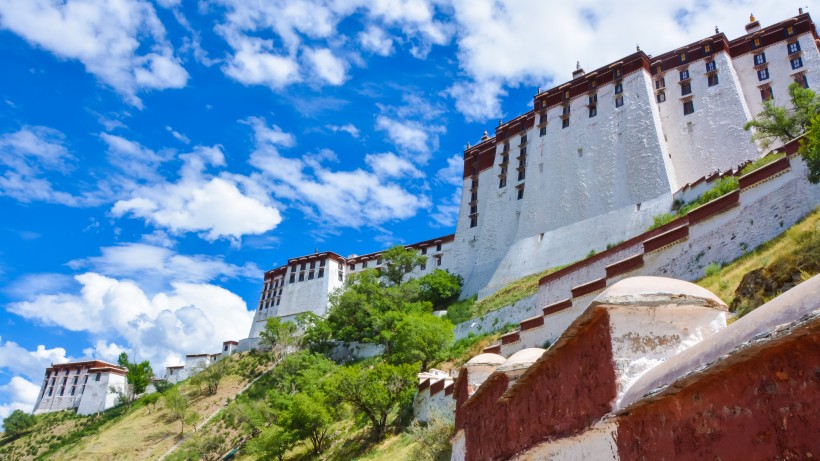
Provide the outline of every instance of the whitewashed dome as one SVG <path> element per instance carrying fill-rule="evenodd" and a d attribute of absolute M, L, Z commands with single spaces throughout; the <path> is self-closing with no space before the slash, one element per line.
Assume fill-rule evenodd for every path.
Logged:
<path fill-rule="evenodd" d="M 508 358 L 502 365 L 497 368 L 497 371 L 507 373 L 518 370 L 527 368 L 540 358 L 545 351 L 545 349 L 539 348 L 528 348 L 517 352 Z"/>
<path fill-rule="evenodd" d="M 607 288 L 594 299 L 591 304 L 651 306 L 666 305 L 672 304 L 677 305 L 694 305 L 713 308 L 720 310 L 726 310 L 727 306 L 722 300 L 708 290 L 692 283 L 680 280 L 663 277 L 641 276 L 624 279 Z"/>

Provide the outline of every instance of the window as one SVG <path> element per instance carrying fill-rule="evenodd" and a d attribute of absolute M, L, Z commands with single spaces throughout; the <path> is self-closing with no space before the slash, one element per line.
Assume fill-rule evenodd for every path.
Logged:
<path fill-rule="evenodd" d="M 809 88 L 807 78 L 805 74 L 801 74 L 799 75 L 795 75 L 793 80 L 804 88 Z"/>
<path fill-rule="evenodd" d="M 442 250 L 442 244 L 440 243 L 439 242 L 436 246 L 436 251 L 439 252 Z"/>
<path fill-rule="evenodd" d="M 382 258 L 379 256 L 376 263 L 377 265 L 381 265 L 382 263 Z"/>
<path fill-rule="evenodd" d="M 295 283 L 295 274 L 293 273 L 291 273 L 289 283 Z"/>
<path fill-rule="evenodd" d="M 565 116 L 570 114 L 571 110 L 571 106 L 567 105 L 564 105 L 562 111 L 562 115 L 564 115 Z"/>
<path fill-rule="evenodd" d="M 707 45 L 704 45 L 703 50 L 704 54 L 709 54 L 711 52 L 711 48 L 709 44 L 705 44 Z"/>
<path fill-rule="evenodd" d="M 706 62 L 706 71 L 708 72 L 712 72 L 716 70 L 716 62 L 714 61 L 708 61 L 710 62 Z"/>
<path fill-rule="evenodd" d="M 76 391 L 76 387 L 74 386 L 72 386 L 70 393 L 71 396 L 74 396 Z"/>
<path fill-rule="evenodd" d="M 759 38 L 754 38 L 751 42 L 751 46 L 754 50 L 755 49 L 761 46 L 761 42 Z"/>
<path fill-rule="evenodd" d="M 95 381 L 100 381 L 101 375 L 101 373 L 97 372 L 99 373 L 96 373 L 95 377 Z"/>
<path fill-rule="evenodd" d="M 684 115 L 688 115 L 693 113 L 694 112 L 694 108 L 693 101 L 689 100 L 691 101 L 688 101 L 684 102 L 683 107 Z"/>
<path fill-rule="evenodd" d="M 624 100 L 623 96 L 617 96 L 615 100 L 615 108 L 623 106 L 624 102 Z"/>
<path fill-rule="evenodd" d="M 613 79 L 617 79 L 621 77 L 622 73 L 621 74 L 621 69 L 616 69 L 613 73 Z"/>
<path fill-rule="evenodd" d="M 442 260 L 441 256 L 436 256 L 435 260 L 436 264 L 436 266 L 441 266 L 442 262 Z"/>
<path fill-rule="evenodd" d="M 539 117 L 539 124 L 542 125 L 547 123 L 547 118 L 546 114 L 541 114 Z"/>
<path fill-rule="evenodd" d="M 762 101 L 769 101 L 773 100 L 773 91 L 771 87 L 761 88 L 761 97 Z"/>
<path fill-rule="evenodd" d="M 323 278 L 324 273 L 324 269 L 322 268 L 320 268 L 317 275 L 317 278 Z"/>
<path fill-rule="evenodd" d="M 564 118 L 562 121 L 562 129 L 565 128 L 569 127 L 570 123 L 570 122 L 569 118 Z"/>
<path fill-rule="evenodd" d="M 687 54 L 684 52 L 679 55 L 679 62 L 681 63 L 685 63 L 687 60 Z"/>
<path fill-rule="evenodd" d="M 786 35 L 786 36 L 790 36 L 794 34 L 794 30 L 793 26 L 788 26 L 785 31 Z"/>
<path fill-rule="evenodd" d="M 321 261 L 320 259 L 320 263 L 319 266 L 321 267 L 325 267 L 325 261 L 323 258 Z"/>
<path fill-rule="evenodd" d="M 315 269 L 315 261 L 311 261 L 310 264 L 310 269 Z"/>
<path fill-rule="evenodd" d="M 301 282 L 305 280 L 305 276 L 304 272 L 300 272 L 299 276 L 298 281 Z"/>
<path fill-rule="evenodd" d="M 692 93 L 691 86 L 691 84 L 692 83 L 688 82 L 681 85 L 681 95 L 684 96 Z"/>
<path fill-rule="evenodd" d="M 422 271 L 426 270 L 426 263 L 424 262 L 420 264 L 419 269 Z M 473 226 L 471 221 L 471 227 L 475 227 L 474 224 Z"/>
<path fill-rule="evenodd" d="M 64 395 L 65 387 L 66 386 L 62 386 L 59 393 L 59 396 L 63 396 Z"/>
<path fill-rule="evenodd" d="M 367 268 L 368 264 L 368 263 L 366 260 L 362 262 L 362 268 Z"/>
<path fill-rule="evenodd" d="M 797 42 L 787 44 L 787 48 L 788 54 L 792 54 L 797 52 L 801 50 L 800 46 L 799 41 L 795 41 Z"/>
<path fill-rule="evenodd" d="M 716 86 L 719 82 L 718 76 L 716 73 L 715 75 L 711 75 L 707 77 L 709 87 L 714 86 Z"/>
<path fill-rule="evenodd" d="M 421 252 L 422 255 L 426 255 L 427 253 L 427 247 L 422 247 Z"/>
<path fill-rule="evenodd" d="M 615 85 L 615 94 L 619 94 L 623 93 L 623 83 L 619 81 Z"/>
<path fill-rule="evenodd" d="M 522 187 L 517 190 L 517 200 L 519 200 L 523 199 L 524 195 L 524 188 Z"/>
<path fill-rule="evenodd" d="M 508 152 L 509 150 L 509 144 L 510 143 L 506 142 L 503 147 L 503 152 Z"/>
<path fill-rule="evenodd" d="M 689 79 L 690 77 L 688 69 L 686 70 L 684 70 L 680 71 L 680 81 L 683 81 Z"/>
<path fill-rule="evenodd" d="M 757 72 L 758 78 L 761 81 L 765 80 L 769 78 L 769 75 L 768 68 L 763 68 L 765 69 L 762 69 Z"/>
<path fill-rule="evenodd" d="M 795 58 L 790 60 L 791 65 L 792 69 L 797 69 L 803 67 L 802 59 L 803 58 L 799 56 Z"/>
<path fill-rule="evenodd" d="M 477 226 L 477 216 L 471 216 L 470 219 L 470 228 L 473 228 Z"/>
<path fill-rule="evenodd" d="M 542 137 L 546 135 L 546 126 L 542 126 L 541 128 L 540 126 L 539 136 Z"/>
<path fill-rule="evenodd" d="M 522 156 L 526 155 L 527 151 L 526 147 L 521 147 L 520 150 L 520 154 L 518 155 Z"/>
<path fill-rule="evenodd" d="M 589 98 L 588 105 L 592 106 L 597 105 L 597 94 L 593 95 L 590 95 Z"/>
<path fill-rule="evenodd" d="M 343 272 L 339 271 L 338 274 L 338 281 L 341 282 L 343 281 Z M 277 299 L 277 306 L 279 301 Z"/>
<path fill-rule="evenodd" d="M 655 81 L 655 88 L 658 89 L 665 88 L 666 84 L 665 83 L 665 79 L 663 76 Z"/>
<path fill-rule="evenodd" d="M 476 214 L 477 212 L 477 205 L 472 205 L 470 208 L 470 214 Z"/>
<path fill-rule="evenodd" d="M 526 135 L 522 135 L 520 138 L 520 142 L 519 145 L 523 145 L 527 143 L 527 137 Z"/>
<path fill-rule="evenodd" d="M 49 387 L 48 391 L 48 395 L 49 397 L 52 396 L 53 392 L 53 387 Z"/>
<path fill-rule="evenodd" d="M 499 181 L 499 188 L 502 188 L 506 186 L 506 177 L 501 177 Z"/>
<path fill-rule="evenodd" d="M 525 179 L 525 170 L 523 169 L 518 171 L 518 181 L 520 181 Z"/>
<path fill-rule="evenodd" d="M 303 262 L 301 265 L 300 270 L 304 271 L 306 268 L 306 263 Z"/>
<path fill-rule="evenodd" d="M 590 106 L 589 109 L 589 118 L 592 118 L 596 116 L 597 114 L 597 106 Z"/>
<path fill-rule="evenodd" d="M 351 271 L 355 271 L 355 263 L 353 264 L 348 265 L 348 270 Z"/>
<path fill-rule="evenodd" d="M 476 201 L 477 199 L 477 192 L 475 191 L 474 190 L 471 194 L 471 201 Z"/>
<path fill-rule="evenodd" d="M 658 103 L 661 103 L 666 101 L 666 99 L 665 92 L 659 92 L 656 97 Z"/>
<path fill-rule="evenodd" d="M 754 54 L 754 65 L 760 65 L 765 63 L 766 62 L 766 58 L 765 53 Z"/>
<path fill-rule="evenodd" d="M 84 379 L 83 384 L 86 384 L 88 380 L 88 375 L 87 375 L 83 377 L 85 378 Z"/>

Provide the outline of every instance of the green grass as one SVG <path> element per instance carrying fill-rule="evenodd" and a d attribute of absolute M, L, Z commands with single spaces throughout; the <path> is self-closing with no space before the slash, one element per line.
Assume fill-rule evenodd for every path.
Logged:
<path fill-rule="evenodd" d="M 783 153 L 777 153 L 775 154 L 767 155 L 763 157 L 744 167 L 741 171 L 741 176 L 747 174 L 760 168 L 784 157 L 786 155 Z"/>

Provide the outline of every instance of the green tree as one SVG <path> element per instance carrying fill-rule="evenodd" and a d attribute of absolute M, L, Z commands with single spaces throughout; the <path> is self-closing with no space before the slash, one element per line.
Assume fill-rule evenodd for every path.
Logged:
<path fill-rule="evenodd" d="M 300 346 L 314 352 L 323 353 L 330 349 L 330 344 L 333 334 L 332 330 L 327 322 L 319 316 L 311 312 L 305 312 L 296 316 L 296 323 L 299 330 L 304 332 L 300 340 Z"/>
<path fill-rule="evenodd" d="M 292 322 L 282 322 L 280 318 L 276 317 L 271 317 L 267 319 L 265 328 L 260 333 L 260 345 L 271 349 L 274 359 L 279 359 L 285 356 L 296 342 L 295 334 L 297 330 L 296 325 Z"/>
<path fill-rule="evenodd" d="M 268 384 L 269 388 L 285 394 L 291 394 L 299 392 L 312 392 L 320 389 L 322 382 L 336 370 L 338 366 L 333 361 L 322 355 L 305 351 L 300 351 L 285 358 L 270 372 Z"/>
<path fill-rule="evenodd" d="M 463 284 L 463 279 L 461 276 L 452 274 L 447 271 L 436 269 L 436 270 L 423 276 L 418 279 L 421 300 L 429 301 L 433 306 L 434 310 L 441 310 L 446 309 L 448 305 L 456 301 L 460 295 Z"/>
<path fill-rule="evenodd" d="M 309 439 L 315 453 L 320 453 L 323 449 L 327 434 L 333 419 L 332 406 L 323 392 L 317 391 L 309 394 L 300 392 L 290 397 L 287 407 L 280 418 L 282 426 L 293 432 L 298 439 Z"/>
<path fill-rule="evenodd" d="M 218 435 L 211 435 L 195 434 L 186 440 L 181 447 L 166 459 L 169 461 L 216 461 L 220 460 L 225 449 L 224 445 L 225 439 Z"/>
<path fill-rule="evenodd" d="M 163 395 L 158 392 L 154 392 L 146 395 L 141 398 L 142 403 L 144 403 L 148 409 L 149 414 L 151 411 L 156 409 L 156 405 L 160 400 Z"/>
<path fill-rule="evenodd" d="M 388 416 L 392 410 L 411 401 L 414 393 L 417 367 L 411 364 L 397 365 L 379 363 L 370 368 L 364 368 L 356 366 L 342 367 L 337 372 L 328 382 L 327 389 L 338 399 L 351 405 L 368 419 L 374 436 L 380 439 L 384 437 L 386 430 Z"/>
<path fill-rule="evenodd" d="M 181 429 L 180 434 L 184 434 L 184 427 L 187 425 L 192 425 L 199 419 L 199 415 L 190 408 L 190 403 L 187 397 L 177 387 L 173 387 L 164 393 L 165 407 L 171 412 L 174 419 L 179 420 L 181 424 Z"/>
<path fill-rule="evenodd" d="M 285 454 L 299 441 L 291 431 L 289 431 L 277 425 L 273 425 L 262 430 L 260 435 L 252 440 L 248 444 L 249 452 L 260 459 L 270 459 L 274 458 L 283 461 Z"/>
<path fill-rule="evenodd" d="M 425 370 L 430 366 L 443 358 L 443 354 L 448 351 L 454 339 L 453 326 L 449 321 L 429 314 L 413 314 L 405 316 L 397 326 L 390 350 L 390 361 L 394 363 L 421 363 L 421 369 Z"/>
<path fill-rule="evenodd" d="M 416 250 L 406 248 L 400 245 L 397 245 L 383 252 L 381 255 L 383 262 L 382 276 L 392 285 L 401 285 L 405 276 L 411 272 L 419 265 L 426 263 L 427 257 L 419 254 Z"/>
<path fill-rule="evenodd" d="M 769 147 L 774 141 L 787 142 L 805 134 L 806 138 L 800 142 L 799 154 L 804 158 L 808 168 L 808 180 L 816 185 L 820 180 L 820 98 L 813 90 L 803 87 L 796 82 L 789 85 L 789 106 L 776 106 L 770 101 L 764 102 L 764 109 L 755 118 L 743 127 L 747 130 L 754 129 L 752 138 L 765 148 Z"/>
<path fill-rule="evenodd" d="M 5 434 L 15 436 L 19 435 L 29 430 L 35 423 L 35 418 L 31 415 L 18 409 L 13 411 L 10 415 L 3 420 L 3 425 Z"/>
<path fill-rule="evenodd" d="M 128 354 L 124 352 L 118 356 L 118 365 L 128 370 L 126 377 L 128 388 L 126 393 L 127 401 L 131 402 L 138 396 L 144 393 L 151 382 L 151 378 L 153 378 L 154 374 L 149 362 L 145 361 L 138 363 L 129 362 Z"/>
<path fill-rule="evenodd" d="M 194 377 L 199 379 L 205 386 L 207 395 L 214 395 L 217 393 L 220 382 L 228 372 L 228 365 L 227 361 L 223 359 L 202 368 Z"/>

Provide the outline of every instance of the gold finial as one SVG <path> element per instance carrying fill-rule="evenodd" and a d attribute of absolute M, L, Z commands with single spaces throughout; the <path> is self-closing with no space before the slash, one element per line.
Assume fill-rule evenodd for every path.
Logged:
<path fill-rule="evenodd" d="M 483 135 L 481 139 L 483 141 L 489 139 L 489 138 L 487 130 L 484 130 Z"/>
<path fill-rule="evenodd" d="M 718 34 L 719 33 L 719 29 L 717 25 L 715 27 L 715 34 Z"/>
<path fill-rule="evenodd" d="M 499 119 L 499 124 L 497 125 L 501 126 L 503 124 L 503 120 L 501 119 Z"/>
<path fill-rule="evenodd" d="M 641 51 L 640 48 L 639 44 L 636 44 L 636 51 L 639 51 L 637 52 Z"/>
<path fill-rule="evenodd" d="M 576 63 L 576 70 L 580 70 L 581 69 L 580 64 L 580 63 L 578 60 Z"/>
<path fill-rule="evenodd" d="M 750 23 L 752 23 L 756 21 L 756 20 L 753 14 L 750 14 Z"/>

